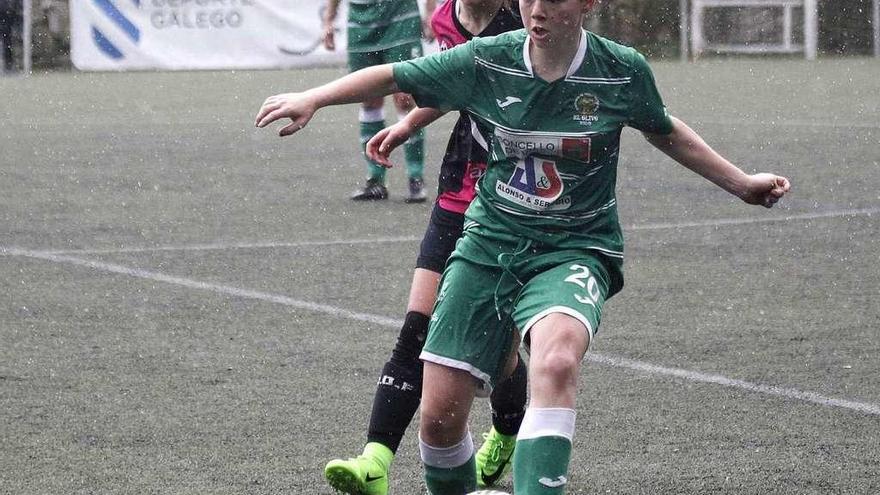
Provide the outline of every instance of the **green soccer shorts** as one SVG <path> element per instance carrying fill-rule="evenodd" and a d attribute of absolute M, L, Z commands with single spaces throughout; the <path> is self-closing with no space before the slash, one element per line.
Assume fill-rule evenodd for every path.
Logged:
<path fill-rule="evenodd" d="M 400 62 L 420 57 L 423 55 L 423 51 L 421 42 L 411 42 L 377 51 L 359 52 L 348 52 L 348 65 L 350 72 L 352 72 L 369 67 L 383 64 Z"/>
<path fill-rule="evenodd" d="M 512 346 L 514 329 L 519 330 L 524 346 L 528 351 L 528 332 L 537 321 L 551 313 L 564 313 L 580 321 L 593 338 L 598 328 L 604 303 L 609 296 L 609 270 L 603 255 L 596 251 L 584 249 L 558 249 L 546 246 L 512 235 L 502 240 L 497 233 L 491 239 L 483 238 L 471 229 L 460 240 L 444 272 L 421 359 L 469 372 L 482 383 L 480 395 L 488 393 L 501 377 L 505 360 Z"/>

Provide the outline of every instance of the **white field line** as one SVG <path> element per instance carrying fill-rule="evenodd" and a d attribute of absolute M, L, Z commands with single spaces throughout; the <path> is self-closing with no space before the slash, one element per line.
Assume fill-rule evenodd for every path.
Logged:
<path fill-rule="evenodd" d="M 683 369 L 659 366 L 644 362 L 599 354 L 592 353 L 587 355 L 587 359 L 594 362 L 610 366 L 627 368 L 649 374 L 669 376 L 695 382 L 708 383 L 745 390 L 758 393 L 809 402 L 825 406 L 849 409 L 867 414 L 880 416 L 880 404 L 865 403 L 827 397 L 812 392 L 802 391 L 796 389 L 760 384 L 729 378 L 719 375 L 709 374 Z"/>
<path fill-rule="evenodd" d="M 156 272 L 131 268 L 116 264 L 90 260 L 43 252 L 30 251 L 13 248 L 0 247 L 0 253 L 8 255 L 40 259 L 57 263 L 63 263 L 90 268 L 100 271 L 119 274 L 196 289 L 223 294 L 231 296 L 270 302 L 296 308 L 327 314 L 338 317 L 385 326 L 398 327 L 403 323 L 397 320 L 376 315 L 349 311 L 341 308 L 259 291 L 237 288 L 229 286 L 168 275 Z"/>
<path fill-rule="evenodd" d="M 844 217 L 869 216 L 880 214 L 880 207 L 872 208 L 850 209 L 791 215 L 759 218 L 729 219 L 720 219 L 688 222 L 647 224 L 624 227 L 624 231 L 637 231 L 671 229 L 676 229 L 696 227 L 707 227 L 737 225 L 798 221 Z"/>
<path fill-rule="evenodd" d="M 89 260 L 58 254 L 25 250 L 0 246 L 0 254 L 38 259 L 59 263 L 76 265 L 110 273 L 119 274 L 237 297 L 264 301 L 349 319 L 394 328 L 399 328 L 403 321 L 377 315 L 355 312 L 328 305 L 295 299 L 280 295 L 205 282 L 144 270 L 131 268 L 115 264 Z M 644 362 L 600 354 L 591 353 L 586 357 L 590 361 L 609 366 L 626 368 L 654 375 L 667 376 L 700 383 L 709 383 L 769 395 L 808 402 L 828 407 L 835 407 L 852 410 L 866 414 L 880 416 L 880 404 L 865 403 L 827 397 L 811 392 L 807 392 L 794 389 L 754 383 L 683 369 L 663 367 Z"/>
<path fill-rule="evenodd" d="M 422 237 L 410 236 L 364 239 L 331 240 L 323 241 L 279 242 L 227 243 L 168 246 L 119 248 L 39 251 L 48 254 L 104 254 L 173 251 L 199 251 L 237 249 L 257 249 L 317 246 L 416 242 L 420 241 Z M 649 224 L 625 226 L 624 231 L 639 231 L 752 224 L 784 222 L 843 217 L 880 215 L 880 208 L 864 208 L 862 209 L 851 209 L 781 216 L 770 216 L 762 218 L 720 219 L 690 222 Z"/>
<path fill-rule="evenodd" d="M 62 250 L 39 251 L 48 254 L 105 254 L 151 252 L 172 251 L 201 251 L 235 249 L 256 249 L 289 248 L 316 246 L 370 244 L 397 243 L 421 241 L 421 237 L 411 236 L 403 236 L 399 237 L 392 237 L 315 241 L 283 242 L 256 242 L 246 243 L 179 245 L 148 247 L 130 247 L 100 249 Z"/>

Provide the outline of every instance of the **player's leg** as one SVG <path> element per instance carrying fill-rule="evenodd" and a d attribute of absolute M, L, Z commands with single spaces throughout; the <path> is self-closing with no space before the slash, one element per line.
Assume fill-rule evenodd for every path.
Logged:
<path fill-rule="evenodd" d="M 367 170 L 366 182 L 363 188 L 356 191 L 352 194 L 351 199 L 360 201 L 379 200 L 387 199 L 388 195 L 385 183 L 386 169 L 378 164 L 367 158 L 365 152 L 366 144 L 371 138 L 385 127 L 383 98 L 379 97 L 362 102 L 359 114 L 359 130 L 360 148 L 366 164 Z M 381 52 L 348 52 L 348 64 L 351 72 L 382 63 L 383 57 Z"/>
<path fill-rule="evenodd" d="M 514 456 L 514 491 L 519 495 L 544 495 L 564 493 L 568 477 L 568 469 L 575 426 L 575 404 L 580 365 L 601 318 L 601 310 L 608 293 L 608 276 L 601 262 L 595 258 L 586 257 L 577 262 L 567 262 L 545 271 L 527 283 L 517 304 L 515 317 L 518 325 L 525 333 L 524 341 L 530 350 L 529 369 L 530 404 L 521 427 Z"/>
<path fill-rule="evenodd" d="M 427 228 L 422 240 L 409 294 L 406 319 L 391 357 L 383 369 L 375 395 L 368 433 L 368 441 L 382 443 L 395 452 L 420 403 L 422 388 L 422 362 L 419 357 L 427 335 L 429 318 L 435 302 L 441 274 L 457 240 L 461 235 L 464 218 L 463 214 L 447 211 L 435 205 Z M 397 383 L 412 386 L 393 386 Z"/>
<path fill-rule="evenodd" d="M 426 307 L 412 304 L 413 300 L 432 303 L 440 277 L 439 273 L 430 270 L 417 268 L 413 276 L 413 289 L 410 294 L 411 303 L 390 358 L 384 365 L 374 396 L 367 434 L 367 441 L 361 455 L 352 459 L 333 459 L 325 466 L 325 476 L 333 488 L 343 493 L 371 495 L 385 495 L 388 491 L 388 477 L 392 462 L 405 432 L 419 407 L 422 391 L 422 379 L 423 366 L 419 356 L 428 331 L 430 304 Z"/>
<path fill-rule="evenodd" d="M 405 320 L 390 358 L 383 366 L 374 397 L 367 435 L 367 442 L 361 455 L 352 459 L 337 459 L 330 461 L 325 469 L 325 476 L 335 489 L 344 493 L 366 493 L 370 495 L 381 495 L 387 492 L 387 476 L 398 447 L 419 406 L 422 390 L 422 362 L 419 358 L 428 330 L 429 317 L 435 300 L 441 272 L 461 233 L 465 215 L 444 210 L 435 205 L 421 245 L 412 281 Z"/>
<path fill-rule="evenodd" d="M 406 164 L 408 180 L 408 194 L 405 201 L 409 203 L 420 203 L 427 200 L 424 181 L 424 152 L 425 130 L 422 128 L 415 132 L 404 144 L 404 153 Z M 398 119 L 401 119 L 416 106 L 410 94 L 398 93 L 393 96 L 398 113 Z"/>
<path fill-rule="evenodd" d="M 513 354 L 516 364 L 515 370 L 497 384 L 490 397 L 493 427 L 489 432 L 482 435 L 484 441 L 476 455 L 476 469 L 479 486 L 491 486 L 509 471 L 517 433 L 525 413 L 525 407 L 527 399 L 527 371 L 524 363 Z M 410 294 L 408 311 L 423 311 L 426 315 L 430 314 L 436 297 L 439 274 L 429 279 L 429 273 L 440 272 L 454 249 L 455 243 L 461 235 L 465 215 L 446 210 L 435 204 L 428 230 L 423 240 L 417 266 L 428 271 L 419 279 L 414 278 Z"/>
<path fill-rule="evenodd" d="M 420 417 L 419 442 L 421 457 L 425 467 L 425 480 L 430 495 L 459 495 L 473 491 L 477 485 L 474 476 L 474 446 L 467 424 L 467 420 L 478 382 L 469 372 L 426 361 L 424 373 L 426 386 L 423 391 L 422 406 Z"/>
<path fill-rule="evenodd" d="M 419 355 L 427 335 L 431 308 L 440 278 L 440 273 L 418 267 L 413 274 L 410 302 L 403 326 L 389 360 L 384 364 L 374 397 L 367 437 L 368 443 L 378 443 L 387 447 L 395 455 L 399 445 L 420 404 L 423 379 L 423 365 Z"/>
<path fill-rule="evenodd" d="M 423 172 L 424 168 L 424 140 L 425 133 L 424 129 L 420 129 L 404 143 L 404 153 L 409 183 L 409 188 L 406 202 L 413 203 L 426 201 Z M 408 60 L 422 56 L 422 47 L 420 42 L 404 44 L 386 51 L 386 62 L 390 63 Z M 412 97 L 404 93 L 398 93 L 393 96 L 395 105 L 399 120 L 416 106 Z"/>
<path fill-rule="evenodd" d="M 435 205 L 421 243 L 408 299 L 406 319 L 391 358 L 385 365 L 375 395 L 368 433 L 368 441 L 384 443 L 394 452 L 419 406 L 422 389 L 422 363 L 419 357 L 427 335 L 429 318 L 435 302 L 441 273 L 461 234 L 465 215 L 445 210 Z M 398 384 L 412 384 L 408 388 Z"/>
<path fill-rule="evenodd" d="M 431 321 L 428 337 L 421 356 L 425 363 L 420 429 L 420 444 L 429 492 L 433 495 L 460 495 L 475 489 L 476 483 L 473 445 L 467 430 L 467 416 L 474 393 L 486 394 L 504 373 L 505 363 L 512 347 L 511 320 L 507 317 L 499 318 L 496 303 L 500 285 L 502 298 L 510 297 L 511 285 L 501 284 L 502 269 L 467 261 L 461 255 L 469 250 L 467 236 L 459 243 L 445 270 Z"/>

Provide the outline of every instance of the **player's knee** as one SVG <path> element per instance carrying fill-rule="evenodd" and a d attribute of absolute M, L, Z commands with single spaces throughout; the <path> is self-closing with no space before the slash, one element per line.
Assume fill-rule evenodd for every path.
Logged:
<path fill-rule="evenodd" d="M 576 379 L 583 356 L 589 343 L 589 334 L 581 322 L 567 315 L 550 315 L 531 330 L 531 352 L 529 365 L 531 373 L 562 386 Z"/>
<path fill-rule="evenodd" d="M 580 358 L 570 351 L 560 350 L 549 351 L 539 354 L 532 354 L 529 364 L 530 372 L 534 376 L 561 386 L 571 382 L 578 375 L 580 363 Z"/>
<path fill-rule="evenodd" d="M 453 412 L 446 410 L 423 406 L 420 412 L 419 436 L 425 442 L 430 445 L 437 447 L 447 447 L 453 445 L 460 440 L 464 432 L 466 432 L 466 422 L 462 423 Z"/>
<path fill-rule="evenodd" d="M 467 431 L 467 422 L 477 383 L 475 379 L 468 372 L 427 361 L 424 370 L 424 387 L 422 393 L 420 421 L 420 437 L 432 446 L 447 447 L 459 442 Z"/>

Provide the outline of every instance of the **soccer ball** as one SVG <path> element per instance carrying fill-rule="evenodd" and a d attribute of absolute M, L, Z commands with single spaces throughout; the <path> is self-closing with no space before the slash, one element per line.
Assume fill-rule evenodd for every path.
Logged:
<path fill-rule="evenodd" d="M 478 490 L 480 491 L 471 492 L 466 495 L 511 495 L 506 492 L 504 492 L 496 490 Z"/>

